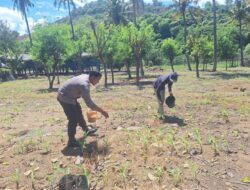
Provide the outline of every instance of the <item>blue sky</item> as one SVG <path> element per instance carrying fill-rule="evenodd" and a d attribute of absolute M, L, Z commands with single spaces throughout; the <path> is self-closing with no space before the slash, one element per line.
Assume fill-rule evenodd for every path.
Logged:
<path fill-rule="evenodd" d="M 55 8 L 53 4 L 54 0 L 30 0 L 34 3 L 34 7 L 29 9 L 28 16 L 28 20 L 31 28 L 31 30 L 34 25 L 43 23 L 48 22 L 52 22 L 58 19 L 67 15 L 68 13 L 66 9 L 62 8 L 59 9 Z M 18 11 L 13 10 L 13 1 L 11 0 L 0 0 L 0 20 L 2 20 L 6 21 L 11 29 L 17 31 L 21 34 L 23 34 L 27 33 L 26 25 L 21 15 Z M 93 0 L 84 0 L 82 3 L 81 0 L 74 0 L 75 3 L 77 7 L 84 6 L 84 2 L 91 1 Z M 201 5 L 208 0 L 201 0 L 200 3 Z M 224 2 L 224 0 L 216 0 L 220 3 Z M 143 0 L 146 2 L 151 2 L 151 0 Z M 164 0 L 160 0 L 158 1 L 162 1 Z"/>
<path fill-rule="evenodd" d="M 33 8 L 30 8 L 27 14 L 28 15 L 28 19 L 31 29 L 35 24 L 47 22 L 52 22 L 58 19 L 67 15 L 68 14 L 67 10 L 63 8 L 63 7 L 59 9 L 54 7 L 54 0 L 30 0 L 33 2 L 34 6 Z M 24 20 L 19 12 L 15 10 L 13 10 L 13 1 L 11 0 L 0 0 L 0 20 L 8 21 L 7 22 L 8 24 L 11 29 L 17 31 L 21 34 L 23 34 L 27 33 L 26 24 Z M 84 6 L 84 2 L 83 4 L 80 0 L 74 0 L 74 1 L 78 8 L 80 6 Z"/>

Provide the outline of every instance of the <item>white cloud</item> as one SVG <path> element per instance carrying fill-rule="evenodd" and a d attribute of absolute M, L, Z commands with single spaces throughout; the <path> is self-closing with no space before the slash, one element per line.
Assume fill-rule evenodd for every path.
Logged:
<path fill-rule="evenodd" d="M 34 23 L 34 25 L 39 24 L 46 24 L 47 23 L 47 19 L 43 18 L 39 19 Z"/>
<path fill-rule="evenodd" d="M 0 7 L 0 16 L 1 20 L 6 21 L 11 30 L 13 30 L 18 31 L 20 35 L 26 34 L 27 32 L 27 28 L 26 23 L 24 19 L 19 12 L 12 9 L 11 9 L 4 7 Z M 43 24 L 47 22 L 47 19 L 43 18 L 41 18 L 36 21 L 34 21 L 34 19 L 30 17 L 28 17 L 28 19 L 30 30 L 37 24 Z"/>
<path fill-rule="evenodd" d="M 212 0 L 199 0 L 198 3 L 200 5 L 204 5 L 205 3 L 210 1 L 212 4 Z M 225 0 L 216 0 L 217 3 L 221 4 L 225 4 Z M 172 4 L 172 1 L 170 0 L 157 0 L 160 2 L 171 2 Z M 148 3 L 152 3 L 152 0 L 144 0 L 144 2 Z"/>
<path fill-rule="evenodd" d="M 78 7 L 83 7 L 86 3 L 88 1 L 75 0 L 73 0 L 77 8 Z"/>
<path fill-rule="evenodd" d="M 58 11 L 62 13 L 66 13 L 67 11 L 67 9 L 61 8 L 56 10 L 58 10 Z"/>
<path fill-rule="evenodd" d="M 211 2 L 212 4 L 212 0 L 201 0 L 197 3 L 202 6 L 203 4 L 204 6 L 206 2 Z M 216 0 L 217 3 L 221 4 L 225 4 L 225 0 Z"/>
<path fill-rule="evenodd" d="M 73 0 L 74 4 L 75 2 L 76 7 L 83 7 L 85 4 L 93 1 L 98 1 L 96 0 Z M 130 0 L 126 0 L 124 1 L 128 1 Z M 152 0 L 148 0 L 151 1 L 152 3 Z"/>
<path fill-rule="evenodd" d="M 11 30 L 15 30 L 22 34 L 26 33 L 26 24 L 23 18 L 19 12 L 12 9 L 11 9 L 4 7 L 0 7 L 0 16 L 1 20 L 6 21 L 9 26 Z M 28 20 L 32 25 L 33 19 L 29 17 Z"/>

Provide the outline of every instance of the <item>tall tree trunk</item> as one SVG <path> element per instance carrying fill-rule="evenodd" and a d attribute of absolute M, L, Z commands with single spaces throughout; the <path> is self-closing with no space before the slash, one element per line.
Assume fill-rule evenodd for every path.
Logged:
<path fill-rule="evenodd" d="M 114 72 L 114 67 L 112 55 L 110 55 L 109 58 L 110 68 L 112 80 L 112 85 L 116 84 L 115 83 Z"/>
<path fill-rule="evenodd" d="M 139 81 L 140 77 L 139 74 L 140 66 L 138 62 L 136 64 L 136 83 L 138 87 L 139 85 Z"/>
<path fill-rule="evenodd" d="M 170 60 L 170 61 L 172 72 L 174 72 L 173 60 Z"/>
<path fill-rule="evenodd" d="M 137 25 L 136 16 L 136 0 L 132 0 L 133 4 L 133 21 L 135 25 Z"/>
<path fill-rule="evenodd" d="M 197 57 L 195 57 L 196 67 L 196 77 L 199 78 L 200 77 L 199 72 L 199 58 Z"/>
<path fill-rule="evenodd" d="M 45 75 L 47 76 L 49 83 L 49 89 L 52 89 L 53 87 L 53 83 L 51 79 L 50 72 L 50 70 L 46 70 L 45 68 L 44 72 L 45 70 Z"/>
<path fill-rule="evenodd" d="M 99 56 L 100 58 L 101 63 L 104 65 L 104 71 L 105 81 L 104 85 L 106 89 L 107 87 L 107 66 L 105 62 L 104 61 L 103 57 L 101 55 Z"/>
<path fill-rule="evenodd" d="M 60 84 L 59 71 L 59 65 L 57 68 L 57 84 Z"/>
<path fill-rule="evenodd" d="M 72 39 L 75 40 L 75 36 L 73 24 L 72 19 L 70 8 L 70 5 L 69 0 L 67 0 L 68 8 L 69 16 L 70 22 L 72 33 Z"/>
<path fill-rule="evenodd" d="M 242 30 L 242 20 L 243 19 L 239 18 L 239 28 L 240 32 L 239 30 L 240 34 L 240 47 L 241 61 L 240 65 L 242 66 L 246 66 L 244 64 L 243 49 L 243 45 Z"/>
<path fill-rule="evenodd" d="M 226 72 L 228 67 L 227 64 L 227 58 L 226 60 Z"/>
<path fill-rule="evenodd" d="M 114 85 L 114 70 L 113 57 L 111 53 L 108 55 L 108 60 L 110 64 L 110 67 L 112 79 L 112 85 Z"/>
<path fill-rule="evenodd" d="M 30 46 L 32 47 L 33 43 L 32 44 L 32 39 L 29 26 L 28 22 L 27 17 L 26 11 L 24 11 L 24 15 L 27 28 L 30 42 Z"/>
<path fill-rule="evenodd" d="M 186 17 L 186 13 L 185 8 L 182 12 L 183 21 L 184 27 L 184 40 L 185 46 L 186 46 L 187 42 L 187 34 L 188 36 L 187 31 Z M 187 48 L 185 47 L 185 55 L 187 62 L 187 68 L 190 72 L 192 70 L 190 65 L 190 61 L 189 56 L 187 50 Z"/>
<path fill-rule="evenodd" d="M 134 47 L 134 52 L 135 56 L 134 54 L 135 59 L 136 69 L 136 85 L 139 86 L 140 76 L 140 72 L 141 60 L 141 56 L 140 51 L 141 51 L 138 44 L 137 43 Z"/>
<path fill-rule="evenodd" d="M 126 61 L 125 65 L 126 65 L 128 77 L 129 79 L 133 78 L 131 76 L 130 66 L 130 62 L 128 61 Z"/>
<path fill-rule="evenodd" d="M 52 76 L 49 86 L 50 84 L 49 88 L 52 89 L 53 89 L 53 87 L 54 81 L 56 77 L 56 73 L 57 63 L 53 66 L 52 72 Z"/>
<path fill-rule="evenodd" d="M 35 71 L 34 71 L 35 73 L 35 77 L 38 77 L 38 72 L 37 63 L 35 63 Z"/>
<path fill-rule="evenodd" d="M 112 85 L 114 85 L 114 72 L 113 65 L 113 61 L 111 59 L 111 65 L 110 66 L 112 78 Z"/>
<path fill-rule="evenodd" d="M 215 72 L 217 69 L 217 25 L 216 10 L 216 2 L 217 1 L 213 0 L 213 31 L 214 47 L 214 63 L 212 71 Z"/>
<path fill-rule="evenodd" d="M 141 62 L 140 60 L 141 64 L 140 65 L 141 76 L 144 77 L 144 68 L 142 58 L 140 58 Z"/>

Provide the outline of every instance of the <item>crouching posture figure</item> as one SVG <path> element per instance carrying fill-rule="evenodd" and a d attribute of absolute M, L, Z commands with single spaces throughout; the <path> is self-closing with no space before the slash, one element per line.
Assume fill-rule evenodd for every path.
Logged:
<path fill-rule="evenodd" d="M 85 103 L 89 108 L 93 110 L 101 113 L 105 118 L 109 117 L 108 113 L 101 108 L 96 105 L 92 100 L 90 94 L 90 84 L 95 85 L 100 81 L 102 75 L 99 72 L 93 71 L 88 74 L 83 74 L 72 78 L 68 80 L 59 88 L 57 98 L 63 109 L 68 120 L 68 138 L 69 136 L 68 146 L 76 147 L 80 144 L 76 141 L 75 137 L 77 124 L 79 124 L 83 131 L 90 135 L 96 132 L 97 129 L 93 128 L 90 128 L 87 126 L 83 116 L 81 107 L 77 99 L 81 97 L 84 99 Z"/>
<path fill-rule="evenodd" d="M 167 83 L 168 87 L 168 91 L 170 96 L 173 96 L 172 87 L 173 83 L 178 81 L 178 74 L 175 72 L 174 72 L 169 75 L 161 75 L 155 80 L 153 85 L 158 102 L 158 113 L 160 117 L 160 119 L 164 119 L 165 118 L 164 111 L 165 92 L 165 86 Z"/>

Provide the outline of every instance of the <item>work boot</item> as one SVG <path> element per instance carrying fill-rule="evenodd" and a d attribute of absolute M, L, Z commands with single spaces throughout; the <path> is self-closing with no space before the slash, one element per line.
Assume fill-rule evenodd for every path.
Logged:
<path fill-rule="evenodd" d="M 94 133 L 98 130 L 95 128 L 89 127 L 88 126 L 86 131 L 85 131 L 87 135 L 87 136 L 91 136 L 95 134 Z"/>
<path fill-rule="evenodd" d="M 71 139 L 73 140 L 69 140 L 68 143 L 68 147 L 80 147 L 80 143 L 75 139 Z"/>
<path fill-rule="evenodd" d="M 161 120 L 165 120 L 167 117 L 165 115 L 161 114 L 160 116 L 159 114 L 159 119 Z"/>

